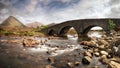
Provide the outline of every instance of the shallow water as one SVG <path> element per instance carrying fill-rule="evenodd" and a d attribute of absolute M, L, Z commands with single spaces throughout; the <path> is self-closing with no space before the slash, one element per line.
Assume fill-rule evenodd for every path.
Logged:
<path fill-rule="evenodd" d="M 53 66 L 57 68 L 70 68 L 67 65 L 68 62 L 73 62 L 73 63 L 77 61 L 82 62 L 80 61 L 82 61 L 83 53 L 85 50 L 86 49 L 83 49 L 81 45 L 80 46 L 78 42 L 77 41 L 77 37 L 75 37 L 69 36 L 68 39 L 56 39 L 48 40 L 45 44 L 41 45 L 40 44 L 35 48 L 24 48 L 22 44 L 13 43 L 1 42 L 0 43 L 0 68 L 28 68 L 26 67 L 33 68 L 45 68 L 46 64 L 47 66 L 48 64 Z M 80 64 L 79 66 L 74 66 L 74 68 L 91 68 L 96 65 L 102 67 L 100 68 L 105 68 L 105 65 L 104 65 L 99 62 L 97 57 L 94 57 L 92 61 L 89 65 L 84 65 L 81 63 Z M 52 63 L 52 64 L 47 61 L 48 57 L 53 57 L 55 59 L 55 63 Z M 48 39 L 46 38 L 36 38 L 38 37 L 34 38 L 39 41 L 41 40 Z M 49 54 L 45 53 L 48 51 L 54 51 Z M 9 38 L 1 38 L 2 41 L 2 39 L 6 40 Z M 22 40 L 22 38 L 18 38 L 18 39 Z M 60 46 L 60 48 L 59 48 L 55 46 Z M 14 39 L 13 37 L 12 40 Z M 52 46 L 49 46 L 50 45 Z"/>

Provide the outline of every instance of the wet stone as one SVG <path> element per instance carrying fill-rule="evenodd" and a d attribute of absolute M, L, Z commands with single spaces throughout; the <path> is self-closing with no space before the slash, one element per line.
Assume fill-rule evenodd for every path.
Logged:
<path fill-rule="evenodd" d="M 91 60 L 92 60 L 89 56 L 85 56 L 82 60 L 82 63 L 85 64 L 90 64 Z"/>
<path fill-rule="evenodd" d="M 75 62 L 75 66 L 79 66 L 80 64 L 80 62 Z"/>
<path fill-rule="evenodd" d="M 55 67 L 50 65 L 46 65 L 45 68 L 55 68 Z"/>
<path fill-rule="evenodd" d="M 98 52 L 100 50 L 98 48 L 94 48 L 94 52 Z"/>
<path fill-rule="evenodd" d="M 108 52 L 104 51 L 100 51 L 101 55 L 108 55 Z"/>
<path fill-rule="evenodd" d="M 99 66 L 95 66 L 92 68 L 101 68 Z"/>
<path fill-rule="evenodd" d="M 120 67 L 120 63 L 114 62 L 116 61 L 110 61 L 110 63 L 108 63 L 108 68 L 119 68 Z"/>
<path fill-rule="evenodd" d="M 92 54 L 90 52 L 86 51 L 84 52 L 84 56 L 87 56 L 92 57 Z"/>
<path fill-rule="evenodd" d="M 54 63 L 55 60 L 53 59 L 55 58 L 49 57 L 48 58 L 48 62 L 53 63 Z"/>
<path fill-rule="evenodd" d="M 51 66 L 50 65 L 46 65 L 46 67 L 44 68 L 51 68 Z"/>
<path fill-rule="evenodd" d="M 98 57 L 100 56 L 99 52 L 95 52 L 94 54 L 97 58 Z"/>
<path fill-rule="evenodd" d="M 91 49 L 86 50 L 91 53 L 93 53 L 93 50 Z"/>
<path fill-rule="evenodd" d="M 109 62 L 109 60 L 108 60 L 106 55 L 104 55 L 100 57 L 102 58 L 98 59 L 104 64 L 108 64 Z"/>
<path fill-rule="evenodd" d="M 69 62 L 67 63 L 68 67 L 73 68 L 74 66 L 75 65 L 71 62 Z"/>
<path fill-rule="evenodd" d="M 89 49 L 89 47 L 87 46 L 83 46 L 83 49 Z"/>

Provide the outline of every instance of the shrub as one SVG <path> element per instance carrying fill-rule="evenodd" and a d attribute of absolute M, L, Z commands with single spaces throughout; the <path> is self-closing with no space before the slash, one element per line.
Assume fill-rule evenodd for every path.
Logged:
<path fill-rule="evenodd" d="M 115 24 L 112 20 L 109 20 L 109 28 L 110 30 L 114 29 L 116 25 Z"/>

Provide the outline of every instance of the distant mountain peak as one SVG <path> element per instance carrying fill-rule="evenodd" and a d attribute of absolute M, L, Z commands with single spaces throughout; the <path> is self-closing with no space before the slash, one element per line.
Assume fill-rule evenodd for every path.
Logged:
<path fill-rule="evenodd" d="M 5 27 L 9 27 L 13 28 L 16 27 L 14 28 L 19 27 L 25 27 L 25 25 L 23 24 L 17 19 L 13 16 L 9 16 L 6 20 L 1 23 L 1 26 Z"/>
<path fill-rule="evenodd" d="M 7 18 L 16 18 L 14 16 L 10 16 Z"/>
<path fill-rule="evenodd" d="M 35 28 L 42 26 L 43 24 L 39 22 L 32 22 L 25 25 L 28 27 Z"/>

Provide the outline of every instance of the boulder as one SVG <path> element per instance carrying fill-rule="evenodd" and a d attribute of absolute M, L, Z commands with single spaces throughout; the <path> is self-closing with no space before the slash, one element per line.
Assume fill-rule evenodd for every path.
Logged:
<path fill-rule="evenodd" d="M 89 49 L 89 47 L 87 46 L 83 46 L 83 49 Z"/>
<path fill-rule="evenodd" d="M 85 56 L 82 60 L 82 63 L 85 64 L 90 64 L 91 60 L 92 60 L 89 56 Z"/>
<path fill-rule="evenodd" d="M 105 45 L 106 46 L 110 44 L 106 41 L 104 40 L 103 40 L 99 40 L 98 43 L 100 45 Z"/>
<path fill-rule="evenodd" d="M 110 63 L 109 62 L 109 60 L 108 60 L 106 55 L 102 55 L 99 60 L 103 63 L 106 64 Z"/>
<path fill-rule="evenodd" d="M 48 62 L 53 63 L 54 63 L 55 60 L 53 59 L 55 58 L 49 57 L 48 58 Z"/>
<path fill-rule="evenodd" d="M 100 56 L 99 52 L 95 52 L 94 54 L 97 58 L 98 57 Z"/>
<path fill-rule="evenodd" d="M 110 61 L 110 63 L 108 63 L 108 68 L 120 68 L 120 63 L 118 63 L 114 61 Z"/>
<path fill-rule="evenodd" d="M 79 43 L 81 44 L 79 45 L 86 45 L 87 41 L 83 41 Z"/>
<path fill-rule="evenodd" d="M 46 65 L 45 68 L 57 68 L 51 65 Z"/>
<path fill-rule="evenodd" d="M 94 48 L 94 52 L 98 52 L 100 50 L 98 48 Z"/>
<path fill-rule="evenodd" d="M 109 52 L 104 51 L 100 51 L 101 55 L 106 55 L 107 57 L 108 53 Z"/>
<path fill-rule="evenodd" d="M 95 66 L 92 68 L 101 68 L 99 66 Z"/>
<path fill-rule="evenodd" d="M 69 62 L 67 63 L 68 67 L 73 68 L 74 66 L 75 65 L 71 62 Z"/>
<path fill-rule="evenodd" d="M 92 57 L 92 54 L 90 52 L 86 51 L 84 52 L 84 56 L 87 56 Z"/>
<path fill-rule="evenodd" d="M 116 46 L 113 46 L 112 50 L 112 54 L 118 56 L 120 56 L 120 45 Z"/>
<path fill-rule="evenodd" d="M 46 65 L 46 67 L 44 68 L 51 68 L 51 65 Z"/>
<path fill-rule="evenodd" d="M 80 45 L 85 45 L 90 47 L 94 47 L 96 43 L 93 41 L 84 41 L 80 42 Z"/>
<path fill-rule="evenodd" d="M 80 64 L 80 62 L 76 61 L 75 64 L 75 66 L 79 66 Z"/>
<path fill-rule="evenodd" d="M 33 47 L 39 43 L 35 40 L 31 38 L 26 38 L 28 39 L 24 39 L 23 42 L 23 46 L 26 47 Z"/>
<path fill-rule="evenodd" d="M 103 45 L 99 45 L 98 48 L 101 49 L 105 49 L 105 46 Z"/>
<path fill-rule="evenodd" d="M 93 53 L 93 49 L 88 49 L 87 51 L 91 53 Z"/>

